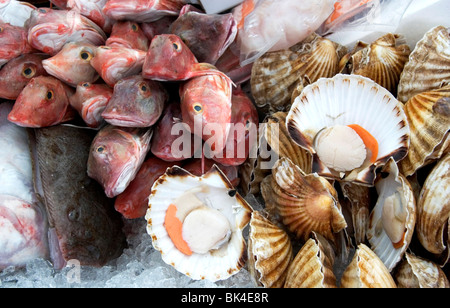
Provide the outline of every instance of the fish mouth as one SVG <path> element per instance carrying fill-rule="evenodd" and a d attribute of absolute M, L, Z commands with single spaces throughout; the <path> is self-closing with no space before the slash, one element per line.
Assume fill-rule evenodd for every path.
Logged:
<path fill-rule="evenodd" d="M 144 127 L 151 126 L 147 124 L 149 124 L 142 120 L 136 118 L 124 116 L 119 116 L 116 114 L 108 114 L 102 113 L 102 117 L 104 118 L 106 122 L 110 123 L 111 125 L 125 127 Z"/>
<path fill-rule="evenodd" d="M 134 169 L 130 166 L 133 164 L 128 164 L 126 165 L 125 165 L 122 171 L 116 179 L 115 181 L 111 181 L 111 185 L 105 188 L 105 194 L 110 198 L 112 198 L 122 193 L 128 187 L 129 183 L 133 180 L 135 176 L 135 172 L 133 172 Z M 133 158 L 132 161 L 134 162 Z"/>

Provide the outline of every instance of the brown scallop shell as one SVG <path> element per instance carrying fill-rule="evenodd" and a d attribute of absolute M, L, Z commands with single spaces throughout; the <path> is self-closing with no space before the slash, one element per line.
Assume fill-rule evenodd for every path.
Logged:
<path fill-rule="evenodd" d="M 371 44 L 367 44 L 359 42 L 351 58 L 351 74 L 361 75 L 370 78 L 388 90 L 394 95 L 397 95 L 397 89 L 400 76 L 411 52 L 411 51 L 408 45 L 404 44 L 399 45 L 398 42 L 401 42 L 400 35 L 389 33 L 381 37 Z"/>
<path fill-rule="evenodd" d="M 405 158 L 399 162 L 399 166 L 402 172 L 405 176 L 410 176 L 420 168 L 440 158 L 447 146 L 449 137 L 450 123 L 450 85 L 437 89 L 415 95 L 404 106 L 404 111 L 410 126 L 410 148 Z"/>
<path fill-rule="evenodd" d="M 262 286 L 268 288 L 279 288 L 283 287 L 286 277 L 288 268 L 293 258 L 292 245 L 288 234 L 281 228 L 272 222 L 260 212 L 254 211 L 251 216 L 248 243 L 248 251 L 249 261 L 248 268 L 254 281 L 257 286 Z"/>
<path fill-rule="evenodd" d="M 334 252 L 327 240 L 316 233 L 314 238 L 310 238 L 300 249 L 289 267 L 284 288 L 336 288 L 336 278 L 333 271 L 334 259 Z"/>
<path fill-rule="evenodd" d="M 444 85 L 450 83 L 450 38 L 449 29 L 442 26 L 437 26 L 428 31 L 418 43 L 410 55 L 409 60 L 405 66 L 400 78 L 398 89 L 398 98 L 401 102 L 405 103 L 412 97 L 417 94 L 439 88 Z"/>

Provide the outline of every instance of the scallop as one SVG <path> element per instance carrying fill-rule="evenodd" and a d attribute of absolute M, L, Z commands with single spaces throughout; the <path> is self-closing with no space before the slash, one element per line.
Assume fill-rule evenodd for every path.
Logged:
<path fill-rule="evenodd" d="M 292 94 L 297 87 L 309 83 L 314 82 L 321 77 L 332 77 L 340 71 L 339 64 L 341 58 L 347 51 L 345 47 L 313 33 L 308 38 L 286 50 L 271 52 L 266 53 L 255 62 L 252 68 L 251 80 L 251 89 L 255 102 L 258 107 L 268 107 L 269 111 L 273 112 L 280 111 L 287 111 L 291 103 Z"/>
<path fill-rule="evenodd" d="M 202 280 L 217 281 L 226 279 L 240 271 L 246 261 L 246 246 L 242 231 L 249 222 L 252 209 L 248 203 L 238 194 L 226 177 L 215 164 L 209 172 L 200 177 L 195 176 L 177 166 L 168 169 L 153 185 L 149 199 L 149 207 L 145 217 L 147 221 L 147 232 L 151 236 L 153 247 L 160 252 L 163 260 L 172 266 L 178 271 L 196 280 Z"/>
<path fill-rule="evenodd" d="M 425 249 L 439 258 L 439 262 L 443 265 L 447 263 L 449 256 L 449 239 L 450 207 L 450 153 L 448 153 L 435 165 L 427 177 L 423 185 L 417 204 L 417 220 L 416 233 L 420 242 Z"/>
<path fill-rule="evenodd" d="M 405 44 L 401 44 L 402 41 L 400 36 L 396 34 L 388 33 L 370 44 L 359 42 L 352 55 L 350 60 L 351 66 L 351 74 L 361 75 L 369 78 L 381 85 L 394 95 L 397 96 L 397 89 L 400 76 L 411 52 L 409 46 Z"/>
<path fill-rule="evenodd" d="M 439 88 L 442 86 L 450 83 L 450 35 L 448 27 L 438 26 L 429 30 L 419 42 L 411 53 L 402 73 L 400 77 L 398 89 L 398 98 L 401 102 L 405 103 L 412 97 L 418 94 Z"/>
<path fill-rule="evenodd" d="M 401 103 L 397 101 L 391 93 L 373 81 L 363 76 L 339 74 L 332 78 L 323 78 L 305 88 L 299 97 L 297 97 L 286 119 L 287 129 L 292 139 L 300 146 L 304 148 L 312 154 L 312 172 L 316 172 L 321 176 L 331 179 L 342 181 L 348 181 L 370 186 L 374 185 L 377 168 L 382 166 L 392 157 L 397 162 L 406 156 L 410 142 L 410 129 Z"/>
<path fill-rule="evenodd" d="M 274 216 L 279 217 L 284 225 L 298 238 L 307 240 L 313 231 L 321 235 L 330 240 L 334 240 L 334 234 L 344 229 L 347 225 L 342 213 L 336 190 L 326 179 L 315 174 L 305 174 L 300 168 L 287 158 L 282 157 L 278 160 L 273 169 L 271 175 L 265 178 L 261 185 L 261 192 L 265 201 L 266 206 L 266 210 Z"/>
<path fill-rule="evenodd" d="M 399 288 L 450 288 L 450 283 L 442 269 L 435 263 L 410 253 L 406 253 L 404 259 L 395 272 L 395 279 Z"/>
<path fill-rule="evenodd" d="M 250 223 L 248 242 L 248 251 L 249 261 L 248 268 L 256 285 L 268 288 L 279 288 L 283 287 L 286 277 L 288 268 L 293 258 L 292 246 L 291 241 L 287 233 L 280 227 L 267 218 L 260 211 L 253 211 Z"/>
<path fill-rule="evenodd" d="M 405 104 L 404 109 L 411 130 L 410 147 L 407 156 L 399 162 L 400 169 L 404 175 L 409 176 L 413 174 L 419 169 L 439 159 L 447 148 L 449 142 L 450 120 L 450 85 L 418 94 L 413 97 Z"/>
<path fill-rule="evenodd" d="M 376 204 L 371 213 L 367 237 L 372 249 L 390 271 L 400 262 L 411 241 L 415 226 L 416 220 L 416 204 L 413 190 L 406 177 L 399 173 L 396 163 L 391 159 L 383 168 L 380 176 L 377 180 L 375 185 L 378 193 L 378 198 Z"/>
<path fill-rule="evenodd" d="M 359 244 L 350 264 L 348 265 L 343 274 L 340 281 L 340 286 L 343 288 L 396 288 L 397 286 L 391 274 L 384 264 L 380 259 L 369 247 L 364 244 Z"/>
<path fill-rule="evenodd" d="M 288 273 L 284 287 L 287 288 L 336 288 L 336 278 L 333 271 L 334 259 L 334 252 L 329 242 L 324 238 L 314 233 L 315 236 L 307 241 L 301 248 L 296 255 L 288 270 Z"/>

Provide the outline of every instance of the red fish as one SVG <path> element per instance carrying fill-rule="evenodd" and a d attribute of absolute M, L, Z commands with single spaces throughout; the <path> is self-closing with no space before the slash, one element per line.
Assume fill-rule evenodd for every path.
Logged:
<path fill-rule="evenodd" d="M 201 150 L 202 144 L 202 139 L 193 135 L 187 124 L 182 123 L 181 107 L 179 102 L 173 102 L 168 104 L 164 110 L 163 114 L 154 129 L 154 136 L 152 140 L 151 151 L 155 156 L 165 161 L 181 161 L 190 158 L 199 150 Z M 178 124 L 178 128 L 174 126 Z M 195 140 L 196 137 L 200 140 Z"/>
<path fill-rule="evenodd" d="M 230 128 L 231 116 L 231 107 L 232 85 L 230 79 L 218 74 L 211 74 L 193 78 L 181 85 L 179 93 L 181 100 L 181 106 L 183 122 L 188 124 L 192 132 L 203 139 L 208 146 L 207 151 L 207 155 L 216 155 L 223 152 Z"/>
<path fill-rule="evenodd" d="M 74 10 L 78 12 L 82 15 L 87 17 L 94 22 L 106 32 L 109 33 L 114 23 L 114 20 L 110 18 L 103 13 L 103 8 L 107 1 L 108 0 L 68 0 L 66 6 L 67 10 L 68 9 Z"/>
<path fill-rule="evenodd" d="M 27 23 L 28 31 L 28 41 L 33 47 L 52 56 L 59 52 L 66 43 L 71 42 L 82 42 L 89 43 L 96 46 L 104 45 L 106 39 L 106 35 L 102 29 L 91 20 L 77 12 L 72 10 L 58 10 L 46 8 L 40 8 L 33 11 L 30 18 Z"/>
<path fill-rule="evenodd" d="M 141 23 L 141 26 L 144 33 L 150 42 L 156 35 L 165 34 L 169 34 L 170 32 L 170 27 L 173 22 L 177 19 L 177 16 L 166 16 L 154 22 Z"/>
<path fill-rule="evenodd" d="M 101 115 L 107 105 L 113 94 L 113 89 L 105 84 L 93 84 L 85 82 L 77 86 L 75 94 L 71 96 L 69 100 L 72 107 L 77 111 L 84 121 L 89 127 L 96 128 L 100 126 L 105 121 Z"/>
<path fill-rule="evenodd" d="M 10 61 L 1 68 L 0 73 L 0 98 L 15 100 L 23 89 L 33 77 L 44 75 L 48 75 L 42 65 L 42 60 L 46 59 L 49 56 L 42 54 L 24 54 Z"/>
<path fill-rule="evenodd" d="M 91 65 L 94 67 L 101 77 L 109 86 L 114 87 L 115 83 L 121 79 L 138 74 L 142 71 L 142 67 L 147 52 L 141 50 L 128 48 L 121 46 L 101 46 L 97 48 L 96 54 L 91 61 Z"/>
<path fill-rule="evenodd" d="M 206 63 L 199 63 L 190 49 L 177 35 L 169 34 L 156 35 L 152 40 L 148 51 L 146 55 L 142 70 L 142 74 L 145 78 L 163 81 L 177 81 L 186 80 L 194 77 L 212 73 L 215 74 L 224 74 L 217 70 L 213 65 Z"/>
<path fill-rule="evenodd" d="M 176 163 L 167 162 L 155 157 L 150 157 L 143 163 L 134 179 L 122 193 L 118 195 L 115 201 L 115 209 L 128 219 L 134 219 L 144 217 L 148 208 L 148 196 L 150 195 L 151 189 L 154 183 L 168 168 L 173 166 Z"/>
<path fill-rule="evenodd" d="M 108 0 L 103 10 L 106 15 L 117 20 L 133 20 L 137 22 L 152 22 L 160 19 L 165 16 L 178 15 L 181 9 L 187 1 L 183 0 L 126 0 L 128 1 L 120 0 Z"/>
<path fill-rule="evenodd" d="M 22 91 L 15 102 L 12 110 L 8 116 L 8 120 L 20 126 L 35 128 L 51 126 L 59 124 L 73 119 L 77 112 L 70 107 L 69 98 L 73 90 L 54 77 L 50 76 L 39 76 L 30 80 L 26 86 Z"/>
<path fill-rule="evenodd" d="M 123 128 L 107 125 L 98 132 L 91 145 L 88 163 L 87 172 L 88 176 L 96 180 L 103 187 L 106 195 L 110 198 L 117 196 L 125 190 L 129 184 L 135 177 L 145 159 L 150 147 L 150 142 L 152 135 L 151 129 L 147 128 Z"/>
<path fill-rule="evenodd" d="M 49 74 L 55 77 L 73 87 L 75 87 L 80 83 L 85 82 L 94 83 L 99 77 L 99 75 L 95 69 L 90 64 L 91 59 L 95 56 L 96 46 L 87 43 L 77 42 L 69 42 L 63 46 L 62 50 L 52 57 L 47 59 L 42 62 L 45 69 Z"/>
<path fill-rule="evenodd" d="M 17 57 L 23 54 L 32 53 L 36 51 L 28 42 L 27 37 L 27 32 L 25 28 L 17 26 L 13 26 L 7 23 L 0 23 L 0 66 Z"/>
<path fill-rule="evenodd" d="M 186 5 L 182 10 L 179 17 L 173 23 L 170 28 L 171 33 L 180 37 L 193 53 L 199 62 L 206 62 L 214 65 L 220 57 L 235 39 L 237 34 L 237 26 L 232 13 L 224 14 L 205 14 L 191 9 L 192 5 Z"/>
<path fill-rule="evenodd" d="M 133 49 L 137 49 L 147 51 L 149 46 L 149 40 L 142 29 L 138 23 L 130 21 L 119 21 L 114 23 L 111 34 L 106 42 L 106 46 L 121 46 Z"/>
<path fill-rule="evenodd" d="M 113 125 L 127 127 L 149 127 L 155 124 L 163 112 L 164 106 L 168 98 L 168 93 L 159 81 L 147 80 L 140 75 L 136 75 L 122 79 L 115 84 L 113 96 L 101 116 L 109 123 Z"/>
<path fill-rule="evenodd" d="M 257 139 L 257 131 L 259 120 L 257 110 L 248 96 L 240 89 L 233 89 L 231 123 L 233 124 L 230 130 L 226 144 L 221 157 L 212 157 L 213 160 L 222 164 L 223 165 L 238 166 L 244 163 L 247 159 L 252 148 L 256 145 Z"/>
<path fill-rule="evenodd" d="M 213 160 L 205 158 L 199 159 L 201 158 L 195 158 L 188 161 L 183 165 L 183 169 L 184 169 L 196 176 L 201 176 L 207 173 L 214 165 L 218 166 L 220 170 L 224 173 L 234 187 L 238 187 L 240 180 L 238 172 L 238 167 L 234 166 L 226 166 L 216 162 Z"/>

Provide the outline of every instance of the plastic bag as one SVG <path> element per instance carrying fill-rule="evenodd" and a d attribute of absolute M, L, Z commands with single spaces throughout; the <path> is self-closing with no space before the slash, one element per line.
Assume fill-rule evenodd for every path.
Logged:
<path fill-rule="evenodd" d="M 322 26 L 318 32 L 323 36 L 333 33 L 347 31 L 391 32 L 396 30 L 405 12 L 413 0 L 338 0 L 335 4 L 335 10 Z"/>
<path fill-rule="evenodd" d="M 320 27 L 333 11 L 336 0 L 246 0 L 233 10 L 233 15 L 238 25 L 238 34 L 237 41 L 240 51 L 240 58 L 242 66 L 249 64 L 266 52 L 286 49 L 306 38 Z"/>

